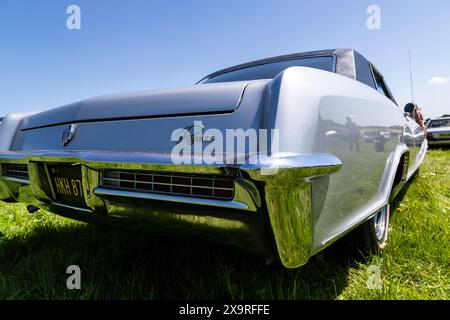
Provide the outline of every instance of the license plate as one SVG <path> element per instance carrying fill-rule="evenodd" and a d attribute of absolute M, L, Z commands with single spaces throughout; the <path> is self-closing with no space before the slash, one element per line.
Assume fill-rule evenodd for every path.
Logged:
<path fill-rule="evenodd" d="M 86 207 L 83 190 L 82 183 L 81 166 L 61 165 L 49 165 L 49 171 L 56 199 L 60 203 L 72 206 L 81 207 Z"/>

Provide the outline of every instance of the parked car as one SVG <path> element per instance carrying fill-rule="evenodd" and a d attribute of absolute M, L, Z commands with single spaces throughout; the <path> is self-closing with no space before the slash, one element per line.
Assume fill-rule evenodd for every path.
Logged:
<path fill-rule="evenodd" d="M 450 145 L 450 117 L 445 117 L 443 118 L 438 118 L 430 120 L 427 124 L 427 138 L 429 146 L 442 145 Z"/>
<path fill-rule="evenodd" d="M 382 135 L 386 141 L 391 139 L 391 133 L 388 131 L 382 132 L 384 131 L 380 132 L 380 135 Z"/>
<path fill-rule="evenodd" d="M 372 132 L 368 132 L 363 134 L 363 141 L 366 143 L 374 143 L 374 138 L 376 133 Z"/>
<path fill-rule="evenodd" d="M 151 231 L 155 234 L 170 234 L 181 238 L 198 237 L 209 242 L 225 242 L 276 260 L 287 268 L 297 268 L 307 263 L 308 259 L 356 228 L 364 248 L 379 250 L 386 246 L 389 227 L 390 201 L 419 167 L 426 153 L 427 143 L 423 132 L 413 119 L 404 116 L 380 72 L 358 52 L 350 49 L 338 49 L 293 54 L 260 60 L 228 68 L 208 75 L 195 85 L 184 88 L 98 97 L 33 114 L 7 114 L 0 126 L 0 200 L 25 202 L 31 212 L 39 208 L 77 220 Z M 404 128 L 397 141 L 385 145 L 383 153 L 358 143 L 364 128 L 379 128 L 385 132 L 393 128 Z M 211 144 L 218 146 L 219 136 L 223 135 L 230 142 L 238 138 L 226 136 L 229 129 L 247 131 L 246 143 L 230 150 L 211 153 L 220 160 L 212 163 L 201 156 Z M 264 144 L 259 141 L 255 153 L 249 148 L 252 130 L 273 133 Z M 174 156 L 174 148 L 193 147 L 186 163 Z M 410 142 L 408 146 L 403 142 L 406 136 Z M 172 139 L 176 132 L 184 133 Z"/>

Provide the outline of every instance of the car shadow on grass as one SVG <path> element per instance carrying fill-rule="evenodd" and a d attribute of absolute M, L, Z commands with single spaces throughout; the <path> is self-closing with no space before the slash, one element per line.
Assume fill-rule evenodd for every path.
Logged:
<path fill-rule="evenodd" d="M 291 270 L 266 266 L 263 259 L 249 255 L 232 248 L 194 241 L 155 238 L 148 234 L 134 233 L 80 223 L 66 226 L 49 226 L 45 224 L 37 225 L 24 236 L 12 238 L 0 237 L 0 298 L 47 299 L 249 299 L 335 299 L 346 286 L 349 268 L 355 266 L 364 259 L 360 254 L 347 249 L 344 241 L 340 241 L 312 258 L 307 265 L 299 269 Z M 81 270 L 81 290 L 69 290 L 66 286 L 66 280 L 70 275 L 66 271 L 69 265 L 78 265 Z"/>

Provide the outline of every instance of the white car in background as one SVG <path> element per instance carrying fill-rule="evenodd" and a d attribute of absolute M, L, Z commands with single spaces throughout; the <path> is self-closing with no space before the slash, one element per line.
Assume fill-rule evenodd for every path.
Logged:
<path fill-rule="evenodd" d="M 427 138 L 429 146 L 438 145 L 450 145 L 450 117 L 444 117 L 442 118 L 438 118 L 430 120 L 427 125 Z"/>

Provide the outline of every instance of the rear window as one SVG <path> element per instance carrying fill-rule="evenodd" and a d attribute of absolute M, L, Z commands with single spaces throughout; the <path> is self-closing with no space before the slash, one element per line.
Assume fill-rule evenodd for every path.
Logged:
<path fill-rule="evenodd" d="M 230 82 L 233 81 L 241 81 L 265 79 L 272 79 L 287 68 L 296 66 L 307 67 L 333 72 L 334 72 L 334 60 L 333 56 L 324 56 L 320 57 L 313 57 L 273 62 L 248 67 L 224 73 L 210 78 L 202 83 Z"/>
<path fill-rule="evenodd" d="M 441 119 L 439 120 L 432 120 L 429 125 L 429 128 L 449 127 L 450 127 L 450 119 Z"/>

